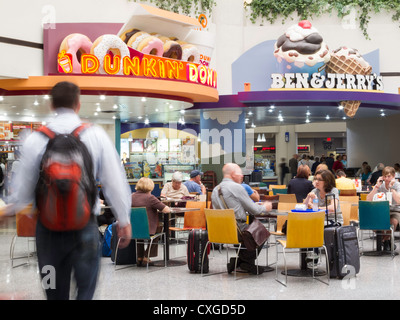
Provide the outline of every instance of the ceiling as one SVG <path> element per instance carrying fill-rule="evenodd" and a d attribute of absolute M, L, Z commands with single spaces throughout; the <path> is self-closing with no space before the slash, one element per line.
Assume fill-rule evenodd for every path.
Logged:
<path fill-rule="evenodd" d="M 159 123 L 178 122 L 183 120 L 187 123 L 200 124 L 200 110 L 191 103 L 173 100 L 154 98 L 145 98 L 134 96 L 115 96 L 81 95 L 81 105 L 80 116 L 84 119 L 89 119 L 93 122 L 106 123 L 114 123 L 114 118 L 119 118 L 123 122 L 144 123 L 147 118 L 150 123 Z M 276 107 L 262 106 L 241 108 L 246 112 L 246 127 L 279 125 L 288 124 L 304 124 L 308 119 L 310 123 L 321 122 L 353 121 L 362 118 L 385 117 L 400 113 L 400 111 L 384 108 L 380 109 L 364 107 L 360 107 L 354 119 L 347 117 L 342 109 L 336 105 L 330 106 L 289 106 L 281 105 Z M 16 95 L 0 97 L 0 121 L 48 121 L 51 115 L 49 98 L 44 95 Z M 238 108 L 223 108 L 227 112 Z"/>

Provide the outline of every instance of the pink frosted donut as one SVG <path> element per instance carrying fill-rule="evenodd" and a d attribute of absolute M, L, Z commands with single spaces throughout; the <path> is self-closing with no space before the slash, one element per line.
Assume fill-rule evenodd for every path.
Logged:
<path fill-rule="evenodd" d="M 137 50 L 145 54 L 159 56 L 161 58 L 164 52 L 163 46 L 163 42 L 158 38 L 154 36 L 150 36 L 142 40 L 139 44 L 137 48 Z"/>
<path fill-rule="evenodd" d="M 60 53 L 63 49 L 67 53 L 71 54 L 72 56 L 73 73 L 81 73 L 81 69 L 80 58 L 82 54 L 86 53 L 86 54 L 90 53 L 90 50 L 92 46 L 91 40 L 86 36 L 82 34 L 76 33 L 75 34 L 71 34 L 66 37 L 62 42 L 60 46 Z"/>

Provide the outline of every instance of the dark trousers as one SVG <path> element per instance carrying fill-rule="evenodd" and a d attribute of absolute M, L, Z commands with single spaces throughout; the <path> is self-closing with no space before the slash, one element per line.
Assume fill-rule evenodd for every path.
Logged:
<path fill-rule="evenodd" d="M 38 221 L 37 225 L 36 240 L 39 269 L 42 279 L 42 286 L 45 290 L 48 300 L 69 300 L 71 278 L 72 270 L 76 283 L 78 300 L 88 300 L 92 299 L 94 294 L 99 271 L 100 255 L 100 251 L 99 232 L 96 220 L 93 218 L 82 230 L 62 232 L 58 232 L 52 231 L 46 228 Z"/>
<path fill-rule="evenodd" d="M 238 232 L 238 239 L 239 241 L 242 245 L 242 249 L 240 250 L 239 253 L 239 265 L 241 262 L 245 262 L 252 265 L 255 265 L 255 261 L 257 257 L 260 253 L 263 247 L 263 244 L 256 249 L 258 250 L 252 250 L 243 249 L 244 248 L 246 248 L 242 239 L 241 236 L 240 232 Z"/>

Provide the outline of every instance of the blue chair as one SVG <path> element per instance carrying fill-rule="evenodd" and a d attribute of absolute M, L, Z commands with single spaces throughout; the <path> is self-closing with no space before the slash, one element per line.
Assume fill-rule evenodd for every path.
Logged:
<path fill-rule="evenodd" d="M 132 235 L 131 239 L 136 239 L 136 247 L 138 243 L 149 244 L 150 247 L 154 240 L 159 237 L 163 237 L 164 242 L 159 244 L 163 245 L 164 251 L 164 266 L 167 267 L 166 254 L 166 233 L 158 233 L 154 235 L 150 235 L 147 211 L 145 207 L 136 207 L 131 209 L 131 223 Z M 119 244 L 121 238 L 119 238 L 115 255 L 115 261 L 117 261 L 117 257 Z M 147 257 L 149 261 L 149 259 L 150 249 Z M 149 267 L 147 263 L 147 272 Z"/>
<path fill-rule="evenodd" d="M 389 201 L 359 201 L 359 239 L 361 239 L 362 244 L 361 247 L 363 247 L 362 230 L 372 230 L 376 232 L 376 235 L 382 235 L 383 233 L 379 231 L 390 231 L 391 239 L 391 247 L 392 249 L 391 254 L 394 258 L 394 232 L 393 227 L 390 223 L 390 212 Z M 381 251 L 377 247 L 377 252 Z M 378 247 L 381 243 L 377 243 Z M 361 231 L 361 238 L 360 236 Z M 378 255 L 378 253 L 375 254 Z"/>
<path fill-rule="evenodd" d="M 287 194 L 287 188 L 281 189 L 275 188 L 277 189 L 273 188 L 272 191 L 273 191 L 273 195 L 283 194 Z"/>

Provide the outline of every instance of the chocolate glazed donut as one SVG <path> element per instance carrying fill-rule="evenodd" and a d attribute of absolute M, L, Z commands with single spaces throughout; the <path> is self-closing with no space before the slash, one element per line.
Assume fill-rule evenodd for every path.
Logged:
<path fill-rule="evenodd" d="M 164 52 L 163 57 L 175 59 L 180 60 L 182 59 L 182 49 L 181 45 L 174 41 L 167 41 L 164 45 Z"/>
<path fill-rule="evenodd" d="M 282 46 L 282 51 L 296 50 L 298 52 L 302 54 L 312 54 L 320 50 L 323 39 L 318 33 L 313 33 L 299 41 L 292 41 L 284 34 L 278 38 L 277 43 L 278 48 Z"/>
<path fill-rule="evenodd" d="M 140 30 L 138 29 L 133 29 L 130 31 L 125 33 L 125 37 L 124 42 L 127 44 L 129 40 L 135 33 L 140 32 Z"/>

